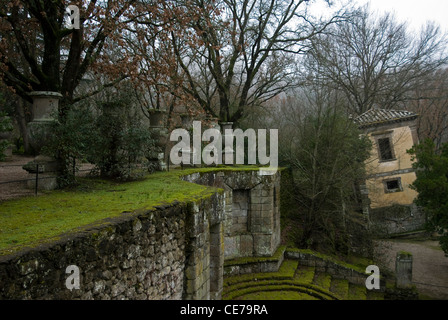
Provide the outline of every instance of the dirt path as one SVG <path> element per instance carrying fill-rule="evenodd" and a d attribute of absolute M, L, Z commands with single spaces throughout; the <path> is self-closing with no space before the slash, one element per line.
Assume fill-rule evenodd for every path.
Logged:
<path fill-rule="evenodd" d="M 416 286 L 420 294 L 435 299 L 448 300 L 448 257 L 445 257 L 444 253 L 440 248 L 437 241 L 425 240 L 390 240 L 386 241 L 382 241 L 378 244 L 384 249 L 384 264 L 389 270 L 394 271 L 395 267 L 395 258 L 398 251 L 406 251 L 412 253 L 413 257 L 413 282 Z"/>

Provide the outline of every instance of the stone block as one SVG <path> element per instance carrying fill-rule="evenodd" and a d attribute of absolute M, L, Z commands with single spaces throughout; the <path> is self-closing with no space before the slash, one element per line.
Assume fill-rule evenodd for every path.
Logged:
<path fill-rule="evenodd" d="M 239 255 L 244 257 L 253 255 L 253 236 L 249 234 L 245 235 L 241 235 L 240 238 L 240 251 Z"/>
<path fill-rule="evenodd" d="M 233 258 L 238 256 L 240 244 L 240 237 L 238 236 L 234 236 L 230 237 L 226 237 L 225 240 L 225 246 L 224 244 L 225 250 L 225 258 Z"/>
<path fill-rule="evenodd" d="M 274 254 L 274 249 L 272 245 L 272 238 L 270 234 L 255 234 L 253 235 L 254 247 L 254 256 L 269 256 Z"/>

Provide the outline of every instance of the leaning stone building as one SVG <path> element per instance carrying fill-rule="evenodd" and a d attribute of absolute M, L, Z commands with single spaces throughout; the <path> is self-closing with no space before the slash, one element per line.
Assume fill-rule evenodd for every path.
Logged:
<path fill-rule="evenodd" d="M 417 114 L 407 111 L 403 111 L 379 109 L 372 109 L 354 119 L 364 134 L 368 135 L 373 145 L 370 158 L 366 162 L 368 176 L 365 185 L 365 192 L 368 196 L 369 201 L 367 210 L 371 221 L 378 226 L 380 230 L 386 233 L 398 233 L 416 230 L 422 228 L 424 221 L 423 215 L 416 207 L 414 203 L 417 193 L 409 187 L 416 180 L 416 175 L 412 165 L 411 155 L 406 152 L 418 143 L 417 128 Z"/>

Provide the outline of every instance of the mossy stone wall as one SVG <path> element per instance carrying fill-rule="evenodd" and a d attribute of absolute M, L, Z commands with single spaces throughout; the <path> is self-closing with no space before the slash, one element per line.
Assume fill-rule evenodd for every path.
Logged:
<path fill-rule="evenodd" d="M 225 236 L 225 259 L 232 259 L 242 257 L 261 257 L 272 256 L 280 245 L 280 187 L 281 171 L 271 175 L 262 175 L 259 170 L 247 171 L 224 171 L 201 173 L 197 173 L 183 177 L 187 181 L 220 188 L 224 190 L 225 206 L 224 232 Z M 234 208 L 241 208 L 236 213 Z M 246 203 L 242 203 L 245 199 Z"/>
<path fill-rule="evenodd" d="M 237 171 L 232 170 L 193 174 L 183 178 L 187 181 L 222 188 L 209 196 L 181 203 L 171 203 L 154 209 L 123 213 L 119 217 L 105 219 L 100 222 L 60 236 L 57 240 L 0 257 L 0 299 L 127 299 L 136 300 L 155 299 L 221 299 L 223 287 L 224 259 L 237 256 L 268 256 L 274 254 L 280 243 L 280 216 L 279 209 L 280 189 L 280 173 L 270 176 L 260 175 L 258 170 Z M 248 202 L 247 230 L 232 229 L 232 190 L 249 190 Z M 76 266 L 79 271 L 79 288 L 68 288 L 65 283 L 73 274 L 65 272 L 68 266 Z"/>
<path fill-rule="evenodd" d="M 217 192 L 211 197 L 186 204 L 176 203 L 145 212 L 123 214 L 118 218 L 105 219 L 100 226 L 90 227 L 62 236 L 59 240 L 33 248 L 26 249 L 10 255 L 0 257 L 0 299 L 55 299 L 59 300 L 74 299 L 130 299 L 135 300 L 158 299 L 210 299 L 210 221 L 218 224 L 220 217 L 218 213 L 224 197 Z M 79 268 L 79 289 L 67 289 L 66 282 L 72 273 L 66 273 L 66 267 L 74 265 Z M 214 291 L 222 291 L 222 287 Z"/>

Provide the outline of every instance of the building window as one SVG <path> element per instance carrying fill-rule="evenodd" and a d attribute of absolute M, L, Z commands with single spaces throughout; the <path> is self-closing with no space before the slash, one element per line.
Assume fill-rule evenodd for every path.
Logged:
<path fill-rule="evenodd" d="M 388 161 L 395 160 L 392 147 L 391 140 L 390 138 L 381 138 L 377 140 L 378 147 L 380 159 L 380 161 Z"/>
<path fill-rule="evenodd" d="M 397 178 L 393 179 L 390 179 L 382 181 L 384 182 L 385 192 L 388 193 L 392 193 L 399 192 L 403 191 L 401 183 L 401 178 Z"/>

